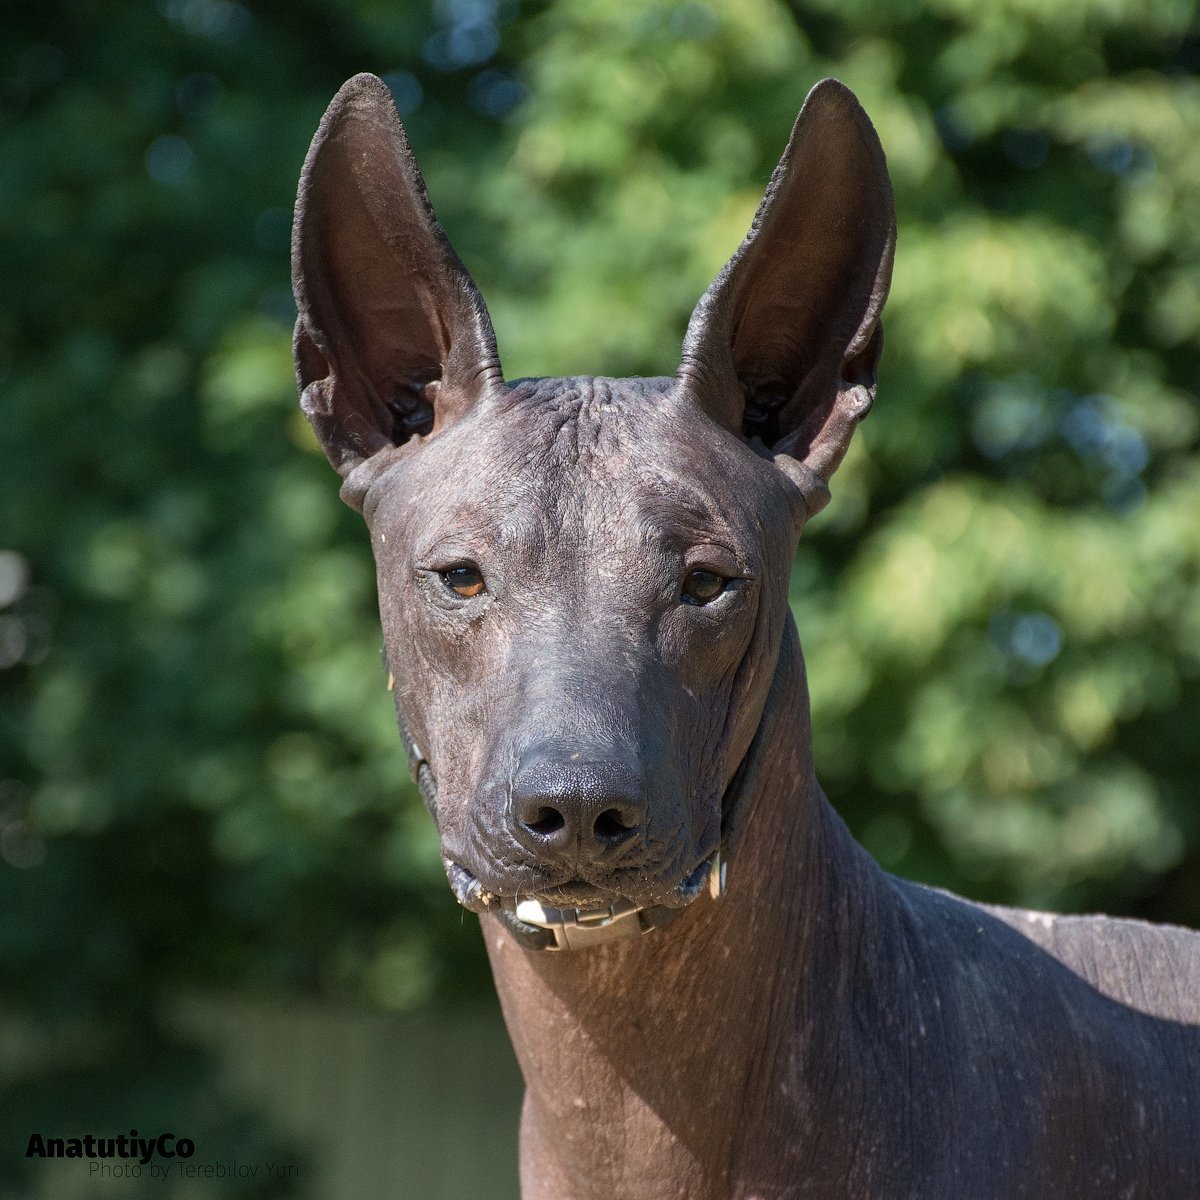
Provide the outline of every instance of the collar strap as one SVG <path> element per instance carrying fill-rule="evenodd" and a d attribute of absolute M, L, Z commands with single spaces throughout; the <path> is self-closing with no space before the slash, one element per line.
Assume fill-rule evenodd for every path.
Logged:
<path fill-rule="evenodd" d="M 603 909 L 556 909 L 531 899 L 517 902 L 515 913 L 499 907 L 492 910 L 507 930 L 525 949 L 554 951 L 583 949 L 597 945 L 638 936 L 669 925 L 684 909 L 660 905 L 640 907 L 620 897 Z M 740 837 L 746 806 L 745 797 L 755 789 L 782 688 L 783 656 L 781 649 L 762 713 L 750 745 L 722 798 L 721 843 L 709 861 L 708 891 L 713 900 L 719 900 L 726 890 L 728 864 Z M 437 784 L 429 763 L 413 739 L 396 697 L 395 709 L 411 775 L 432 818 L 437 822 Z M 387 686 L 394 696 L 395 677 L 389 668 Z"/>
<path fill-rule="evenodd" d="M 384 667 L 388 668 L 387 683 L 387 691 L 392 693 L 399 730 L 403 741 L 411 777 L 431 817 L 437 822 L 437 785 L 428 761 L 412 737 L 407 723 L 395 693 L 395 676 L 388 666 L 385 646 L 382 652 Z"/>

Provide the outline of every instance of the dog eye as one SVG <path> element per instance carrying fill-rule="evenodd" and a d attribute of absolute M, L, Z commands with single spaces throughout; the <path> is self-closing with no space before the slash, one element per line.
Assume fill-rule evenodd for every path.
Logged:
<path fill-rule="evenodd" d="M 699 605 L 707 604 L 719 596 L 725 589 L 728 579 L 710 570 L 698 569 L 690 572 L 684 580 L 682 591 L 684 603 Z"/>
<path fill-rule="evenodd" d="M 459 565 L 439 572 L 444 584 L 462 598 L 470 598 L 479 595 L 484 589 L 484 581 L 481 573 L 476 567 L 468 565 Z"/>

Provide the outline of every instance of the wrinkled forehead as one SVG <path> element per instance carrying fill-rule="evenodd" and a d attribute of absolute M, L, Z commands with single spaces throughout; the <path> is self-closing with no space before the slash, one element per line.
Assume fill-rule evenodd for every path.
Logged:
<path fill-rule="evenodd" d="M 520 382 L 420 448 L 379 483 L 383 494 L 373 505 L 372 525 L 404 523 L 413 537 L 455 530 L 486 532 L 500 541 L 521 540 L 526 535 L 551 542 L 556 538 L 621 541 L 633 530 L 642 541 L 693 542 L 717 538 L 736 551 L 752 554 L 763 520 L 786 519 L 786 500 L 770 466 L 675 392 L 674 379 L 611 380 L 585 377 Z"/>

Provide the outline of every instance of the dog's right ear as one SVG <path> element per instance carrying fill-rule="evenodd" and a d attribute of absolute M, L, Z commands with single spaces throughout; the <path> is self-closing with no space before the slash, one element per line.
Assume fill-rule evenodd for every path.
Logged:
<path fill-rule="evenodd" d="M 343 477 L 384 449 L 450 425 L 502 379 L 491 323 L 481 296 L 438 222 L 387 86 L 373 75 L 361 74 L 348 81 L 333 99 L 312 142 L 300 180 L 292 247 L 293 288 L 299 313 L 294 336 L 294 354 L 302 407 L 331 462 Z M 349 503 L 361 504 L 363 479 L 342 490 Z"/>

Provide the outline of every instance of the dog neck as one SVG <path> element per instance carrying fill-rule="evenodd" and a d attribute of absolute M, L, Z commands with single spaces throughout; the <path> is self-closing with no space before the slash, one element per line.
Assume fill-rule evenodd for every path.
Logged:
<path fill-rule="evenodd" d="M 664 931 L 579 952 L 549 954 L 525 950 L 489 916 L 482 921 L 500 1000 L 527 1086 L 522 1132 L 523 1193 L 533 1198 L 653 1196 L 727 1197 L 759 1144 L 805 1154 L 794 1129 L 818 1131 L 828 1124 L 821 1109 L 826 1099 L 839 1101 L 836 1124 L 847 1116 L 829 1079 L 832 1046 L 853 1044 L 851 992 L 861 995 L 857 974 L 877 958 L 885 923 L 887 879 L 857 846 L 826 801 L 813 775 L 807 691 L 798 640 L 790 623 L 783 650 L 785 677 L 764 762 L 751 796 L 726 895 L 719 902 L 703 896 Z M 746 1112 L 752 1096 L 763 1111 Z"/>

